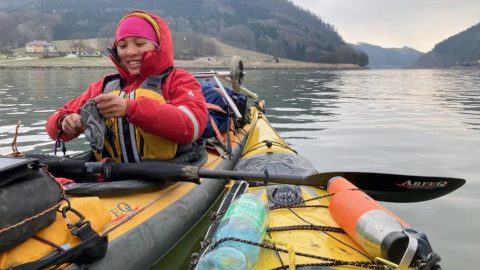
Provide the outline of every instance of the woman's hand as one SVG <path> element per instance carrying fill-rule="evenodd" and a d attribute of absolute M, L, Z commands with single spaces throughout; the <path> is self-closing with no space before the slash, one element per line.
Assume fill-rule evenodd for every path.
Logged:
<path fill-rule="evenodd" d="M 61 123 L 61 128 L 63 133 L 71 137 L 75 137 L 79 135 L 85 131 L 85 128 L 81 122 L 81 118 L 79 114 L 75 113 L 71 113 L 64 117 Z"/>
<path fill-rule="evenodd" d="M 127 105 L 127 100 L 116 95 L 108 94 L 102 94 L 94 98 L 100 114 L 105 118 L 109 118 L 122 117 L 126 115 Z"/>

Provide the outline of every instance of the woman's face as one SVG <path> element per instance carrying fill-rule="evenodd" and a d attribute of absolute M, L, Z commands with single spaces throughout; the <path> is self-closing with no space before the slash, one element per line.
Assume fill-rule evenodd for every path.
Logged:
<path fill-rule="evenodd" d="M 143 53 L 151 50 L 155 49 L 155 44 L 148 39 L 141 37 L 128 37 L 121 40 L 117 42 L 117 52 L 120 59 L 122 65 L 133 75 L 138 75 L 140 71 L 141 64 L 142 58 Z"/>

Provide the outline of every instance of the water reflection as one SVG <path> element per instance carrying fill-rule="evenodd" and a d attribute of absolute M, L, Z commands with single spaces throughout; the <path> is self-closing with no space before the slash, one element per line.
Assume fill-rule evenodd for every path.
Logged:
<path fill-rule="evenodd" d="M 340 127 L 355 127 L 370 126 L 378 129 L 394 127 L 427 130 L 431 133 L 468 129 L 478 131 L 480 127 L 480 78 L 478 70 L 350 70 L 346 71 L 306 70 L 247 70 L 246 86 L 257 93 L 266 101 L 267 115 L 275 127 L 287 138 L 315 139 L 319 136 L 315 131 L 338 129 Z M 21 136 L 30 136 L 38 134 L 39 129 L 28 129 L 32 126 L 43 127 L 45 120 L 54 110 L 84 90 L 91 81 L 100 77 L 109 71 L 93 70 L 6 70 L 0 74 L 0 105 L 2 137 L 13 136 L 15 124 L 22 119 Z M 46 134 L 39 134 L 39 143 L 50 141 Z M 8 148 L 2 140 L 0 150 Z"/>
<path fill-rule="evenodd" d="M 6 154 L 12 152 L 11 145 L 14 137 L 16 124 L 20 119 L 21 123 L 17 140 L 19 151 L 25 152 L 32 151 L 40 151 L 49 153 L 53 153 L 52 147 L 53 143 L 46 133 L 44 127 L 47 117 L 66 102 L 81 93 L 87 86 L 89 82 L 88 78 L 98 78 L 106 71 L 68 70 L 59 70 L 40 69 L 36 70 L 3 70 L 0 76 L 0 112 L 2 116 L 0 120 L 0 133 L 3 135 L 0 138 L 0 154 Z M 78 150 L 83 147 L 83 142 L 70 143 L 73 150 Z"/>
<path fill-rule="evenodd" d="M 287 138 L 297 138 L 308 139 L 313 137 L 306 136 L 305 131 L 318 131 L 324 129 L 324 122 L 328 122 L 335 121 L 335 110 L 337 106 L 333 100 L 338 99 L 338 90 L 332 86 L 342 84 L 340 73 L 329 71 L 316 72 L 311 70 L 260 70 L 248 72 L 248 86 L 256 91 L 262 98 L 266 100 L 267 114 L 270 120 L 279 131 Z"/>
<path fill-rule="evenodd" d="M 393 204 L 388 206 L 412 224 L 424 229 L 443 258 L 445 269 L 453 269 L 460 264 L 466 269 L 475 269 L 477 262 L 476 257 L 480 252 L 477 234 L 480 217 L 471 213 L 480 213 L 480 182 L 478 178 L 480 171 L 480 70 L 348 70 L 344 71 L 290 70 L 247 70 L 245 86 L 266 100 L 266 113 L 270 121 L 285 139 L 314 164 L 318 171 L 370 171 L 391 173 L 446 176 L 464 178 L 468 180 L 465 187 L 447 196 L 429 202 L 414 204 Z M 53 153 L 53 143 L 48 137 L 44 129 L 46 118 L 57 108 L 84 90 L 90 82 L 109 72 L 98 70 L 3 70 L 0 76 L 0 154 L 10 153 L 17 120 L 22 120 L 18 140 L 18 150 L 48 153 Z M 69 151 L 80 151 L 89 147 L 83 138 L 66 144 Z M 467 224 L 460 222 L 466 217 L 470 218 Z M 456 228 L 456 234 L 450 233 L 452 228 Z M 458 221 L 451 226 L 450 220 Z"/>

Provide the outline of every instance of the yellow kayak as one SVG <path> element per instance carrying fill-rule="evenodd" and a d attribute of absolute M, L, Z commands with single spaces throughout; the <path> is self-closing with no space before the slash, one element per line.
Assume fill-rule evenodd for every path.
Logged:
<path fill-rule="evenodd" d="M 402 202 L 410 200 L 404 195 L 410 192 L 412 201 L 420 201 L 423 192 L 432 198 L 439 195 L 432 191 L 433 186 L 445 186 L 453 184 L 452 191 L 465 183 L 460 179 L 439 179 L 408 176 L 361 173 L 317 173 L 311 164 L 300 156 L 283 140 L 266 119 L 261 106 L 251 109 L 252 127 L 240 159 L 235 168 L 240 176 L 229 183 L 227 192 L 217 213 L 215 221 L 207 232 L 203 242 L 203 249 L 194 257 L 193 262 L 197 270 L 210 269 L 393 269 L 441 269 L 438 264 L 440 257 L 432 249 L 425 235 L 413 229 L 406 223 L 356 187 L 342 176 L 348 177 L 354 181 L 357 176 L 370 178 L 374 181 L 387 177 L 398 178 L 399 182 L 384 190 L 371 190 L 372 196 L 383 199 L 387 196 L 393 196 L 392 201 Z M 237 203 L 246 194 L 254 194 L 268 210 L 266 216 L 264 233 L 255 240 L 255 233 L 262 225 L 253 221 L 249 223 L 248 219 L 255 220 L 261 214 L 246 203 L 247 207 L 241 211 Z M 419 180 L 416 186 L 429 186 L 429 188 L 414 190 L 411 185 L 409 191 L 402 191 L 397 184 L 401 183 L 406 187 L 411 179 Z M 263 176 L 259 174 L 256 181 L 247 172 L 264 172 Z M 370 189 L 363 179 L 357 179 L 359 184 Z M 235 230 L 234 222 L 239 222 L 239 229 Z M 230 235 L 224 228 L 232 230 Z M 256 217 L 247 215 L 254 212 Z M 232 215 L 238 219 L 232 221 Z M 242 254 L 237 255 L 239 249 Z"/>

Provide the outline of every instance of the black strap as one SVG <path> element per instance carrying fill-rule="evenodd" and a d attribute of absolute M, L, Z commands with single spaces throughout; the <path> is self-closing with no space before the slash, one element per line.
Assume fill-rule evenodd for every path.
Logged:
<path fill-rule="evenodd" d="M 56 142 L 55 140 L 54 155 L 56 156 L 58 147 L 59 148 L 61 148 L 64 158 L 66 155 L 66 146 L 65 142 L 61 139 L 62 133 L 63 135 L 63 131 L 60 127 L 58 130 L 57 137 Z"/>
<path fill-rule="evenodd" d="M 104 258 L 106 254 L 108 245 L 108 240 L 107 236 L 101 236 L 94 231 L 89 221 L 85 220 L 85 217 L 79 212 L 68 205 L 61 209 L 62 215 L 66 218 L 66 212 L 71 211 L 81 219 L 73 224 L 68 223 L 67 226 L 70 230 L 72 234 L 80 238 L 82 242 L 76 246 L 65 251 L 59 250 L 37 261 L 24 264 L 13 267 L 12 270 L 27 270 L 51 268 L 52 267 L 67 263 L 73 263 L 81 265 L 87 265 Z"/>
<path fill-rule="evenodd" d="M 37 261 L 24 264 L 13 267 L 11 270 L 29 270 L 44 269 L 49 268 L 54 266 L 58 266 L 65 263 L 90 264 L 103 258 L 106 254 L 108 243 L 108 239 L 106 236 L 100 237 L 97 233 L 96 236 L 86 239 L 76 246 L 64 252 L 59 252 L 57 251 Z"/>

